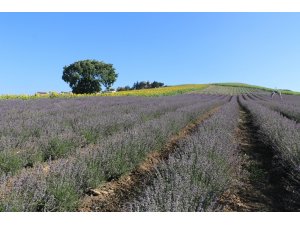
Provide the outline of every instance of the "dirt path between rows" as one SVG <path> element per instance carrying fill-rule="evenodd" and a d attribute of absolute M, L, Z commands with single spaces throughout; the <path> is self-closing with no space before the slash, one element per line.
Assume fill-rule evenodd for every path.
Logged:
<path fill-rule="evenodd" d="M 243 156 L 243 163 L 242 168 L 244 172 L 237 185 L 226 192 L 221 198 L 220 203 L 223 207 L 223 211 L 255 212 L 266 211 L 271 211 L 275 212 L 282 211 L 289 211 L 283 202 L 283 197 L 285 194 L 285 189 L 283 185 L 283 179 L 284 175 L 283 171 L 278 170 L 278 166 L 275 165 L 276 159 L 272 150 L 272 149 L 265 145 L 260 139 L 257 127 L 253 125 L 251 114 L 244 108 L 240 104 L 240 112 L 239 125 L 236 137 L 239 144 L 240 152 Z"/>
<path fill-rule="evenodd" d="M 123 176 L 117 180 L 109 182 L 100 187 L 96 189 L 90 190 L 89 196 L 85 196 L 82 200 L 78 209 L 78 211 L 82 211 L 89 212 L 93 211 L 112 212 L 116 212 L 121 211 L 122 205 L 126 202 L 133 198 L 137 190 L 148 183 L 151 179 L 151 175 L 152 175 L 156 165 L 158 165 L 161 160 L 166 160 L 171 153 L 175 150 L 179 141 L 183 139 L 194 131 L 198 125 L 202 123 L 205 120 L 209 118 L 220 109 L 221 106 L 218 106 L 205 114 L 199 117 L 196 122 L 188 125 L 183 129 L 182 129 L 178 135 L 172 137 L 166 144 L 161 151 L 149 154 L 145 161 L 139 165 L 136 169 L 129 174 Z"/>

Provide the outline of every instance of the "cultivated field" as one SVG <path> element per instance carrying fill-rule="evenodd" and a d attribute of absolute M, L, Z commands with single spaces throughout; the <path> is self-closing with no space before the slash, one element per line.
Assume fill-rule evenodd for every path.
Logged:
<path fill-rule="evenodd" d="M 271 100 L 269 92 L 247 87 L 210 86 L 194 87 L 188 91 L 177 90 L 182 95 L 154 97 L 126 96 L 113 97 L 95 96 L 75 98 L 48 98 L 21 100 L 0 100 L 0 211 L 300 211 L 300 166 L 300 96 L 284 95 L 282 100 L 277 96 Z"/>
<path fill-rule="evenodd" d="M 105 96 L 145 96 L 149 97 L 166 96 L 170 96 L 175 95 L 182 94 L 194 91 L 198 91 L 208 87 L 210 85 L 204 84 L 188 84 L 184 85 L 180 85 L 164 87 L 136 90 L 123 91 L 113 92 L 104 92 L 92 94 L 83 94 L 63 93 L 51 92 L 43 94 L 35 93 L 37 94 L 31 95 L 0 95 L 0 100 L 3 99 L 18 99 L 27 100 L 31 99 L 50 98 L 73 98 L 82 97 Z"/>

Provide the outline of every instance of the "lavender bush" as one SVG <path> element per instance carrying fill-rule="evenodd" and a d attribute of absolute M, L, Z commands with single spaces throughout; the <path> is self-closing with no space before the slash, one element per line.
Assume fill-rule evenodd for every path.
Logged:
<path fill-rule="evenodd" d="M 193 98 L 193 96 L 187 95 L 186 96 L 163 98 L 137 98 L 139 97 L 105 98 L 96 97 L 94 98 L 70 99 L 66 100 L 62 99 L 44 99 L 24 101 L 19 100 L 3 101 L 0 102 L 0 173 L 15 173 L 23 167 L 31 167 L 36 163 L 65 157 L 77 151 L 75 150 L 91 144 L 96 146 L 105 139 L 113 134 L 131 129 L 135 126 L 160 117 L 169 112 L 174 111 L 178 108 L 193 104 L 199 101 L 203 102 L 219 98 L 212 96 L 203 96 L 200 98 Z"/>
<path fill-rule="evenodd" d="M 290 119 L 292 119 L 299 123 L 300 121 L 300 105 L 298 106 L 295 104 L 288 103 L 284 102 L 270 101 L 265 101 L 263 102 L 258 102 L 262 105 L 268 107 L 268 108 L 278 112 L 287 117 Z"/>
<path fill-rule="evenodd" d="M 0 208 L 5 211 L 71 211 L 75 209 L 80 197 L 87 188 L 96 186 L 103 182 L 116 178 L 125 173 L 133 169 L 137 164 L 143 160 L 148 152 L 155 150 L 159 150 L 167 139 L 172 135 L 176 133 L 188 123 L 194 120 L 199 116 L 216 106 L 224 103 L 227 99 L 221 96 L 183 95 L 185 96 L 159 98 L 155 99 L 141 98 L 148 103 L 149 112 L 153 106 L 159 108 L 168 106 L 174 109 L 166 112 L 162 115 L 158 117 L 153 117 L 135 125 L 128 129 L 120 130 L 110 135 L 93 145 L 89 145 L 79 149 L 65 159 L 60 159 L 44 164 L 34 166 L 34 168 L 25 169 L 19 174 L 3 181 L 2 186 L 6 189 L 8 194 L 1 203 Z M 133 104 L 141 105 L 140 98 L 128 98 L 125 102 L 134 99 L 139 102 L 127 103 L 122 106 L 124 107 L 129 104 Z M 85 113 L 90 108 L 83 107 Z M 128 112 L 130 107 L 126 108 L 122 110 Z M 110 107 L 119 107 L 117 99 L 117 106 L 113 105 Z M 173 103 L 173 108 L 169 105 Z"/>
<path fill-rule="evenodd" d="M 272 171 L 277 175 L 276 179 L 281 188 L 281 192 L 278 196 L 282 203 L 281 202 L 282 207 L 290 211 L 299 210 L 300 194 L 299 188 L 300 178 L 299 174 L 300 168 L 300 127 L 295 120 L 290 119 L 278 112 L 270 109 L 273 105 L 269 105 L 268 102 L 263 103 L 251 100 L 247 99 L 242 100 L 242 104 L 249 110 L 253 116 L 253 120 L 256 126 L 259 127 L 259 133 L 261 138 L 267 146 L 273 149 L 274 155 L 272 159 Z M 270 108 L 263 106 L 263 104 L 268 105 Z"/>
<path fill-rule="evenodd" d="M 232 181 L 236 166 L 240 163 L 237 154 L 237 145 L 234 141 L 234 131 L 237 126 L 238 122 L 239 109 L 237 103 L 236 97 L 234 97 L 231 102 L 222 107 L 222 109 L 208 120 L 198 127 L 196 132 L 182 141 L 181 142 L 175 152 L 166 162 L 162 162 L 156 169 L 155 177 L 152 184 L 143 188 L 134 200 L 125 204 L 123 208 L 124 211 L 208 211 L 214 210 L 217 207 L 216 200 L 224 190 L 229 187 Z"/>
<path fill-rule="evenodd" d="M 278 95 L 275 95 L 275 97 L 271 98 L 270 92 L 269 94 L 257 93 L 252 93 L 247 95 L 250 97 L 251 96 L 255 98 L 252 100 L 259 100 L 266 101 L 274 103 L 278 103 L 286 105 L 296 106 L 299 107 L 300 105 L 300 96 L 294 95 L 285 95 L 283 94 L 281 99 Z"/>
<path fill-rule="evenodd" d="M 260 133 L 263 140 L 267 145 L 271 145 L 274 150 L 286 161 L 294 168 L 300 168 L 300 128 L 295 121 L 289 119 L 283 116 L 279 113 L 263 106 L 259 104 L 255 101 L 247 100 L 249 101 L 241 100 L 242 104 L 252 113 L 254 120 L 256 124 L 260 129 Z"/>

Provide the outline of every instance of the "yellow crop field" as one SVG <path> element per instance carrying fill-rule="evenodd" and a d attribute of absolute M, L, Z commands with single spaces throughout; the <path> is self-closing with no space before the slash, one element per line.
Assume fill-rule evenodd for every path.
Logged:
<path fill-rule="evenodd" d="M 117 92 L 109 93 L 105 93 L 101 95 L 110 96 L 164 96 L 181 94 L 192 91 L 199 90 L 206 88 L 209 85 L 199 84 L 193 84 L 189 85 L 184 85 L 165 87 L 148 89 L 134 90 Z"/>
<path fill-rule="evenodd" d="M 202 84 L 186 84 L 188 85 L 167 86 L 169 87 L 154 88 L 148 89 L 134 90 L 114 92 L 107 92 L 92 94 L 75 94 L 69 93 L 65 94 L 61 94 L 54 92 L 50 92 L 49 94 L 45 94 L 39 95 L 41 94 L 29 95 L 2 95 L 1 94 L 0 99 L 21 99 L 25 100 L 29 99 L 46 98 L 72 98 L 77 97 L 100 96 L 143 96 L 148 97 L 163 96 L 167 96 L 181 94 L 193 91 L 201 90 L 209 86 L 210 85 Z"/>

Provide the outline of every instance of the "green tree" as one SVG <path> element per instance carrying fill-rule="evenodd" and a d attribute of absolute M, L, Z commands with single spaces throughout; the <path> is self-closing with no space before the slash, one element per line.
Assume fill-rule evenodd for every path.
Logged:
<path fill-rule="evenodd" d="M 101 91 L 101 84 L 103 84 L 108 90 L 116 80 L 117 76 L 118 76 L 115 71 L 112 64 L 107 64 L 102 61 L 90 60 L 81 60 L 83 61 L 78 61 L 63 68 L 63 74 L 62 79 L 69 84 L 72 89 L 72 92 L 77 94 L 90 93 L 95 93 Z"/>
<path fill-rule="evenodd" d="M 111 87 L 116 80 L 118 75 L 116 74 L 114 69 L 110 66 L 106 66 L 103 70 L 101 76 L 101 81 L 102 85 L 107 89 L 105 90 L 110 90 L 111 88 Z M 110 65 L 112 64 L 107 64 Z"/>
<path fill-rule="evenodd" d="M 164 86 L 164 83 L 159 82 L 155 81 L 151 83 L 151 88 L 156 88 Z"/>

